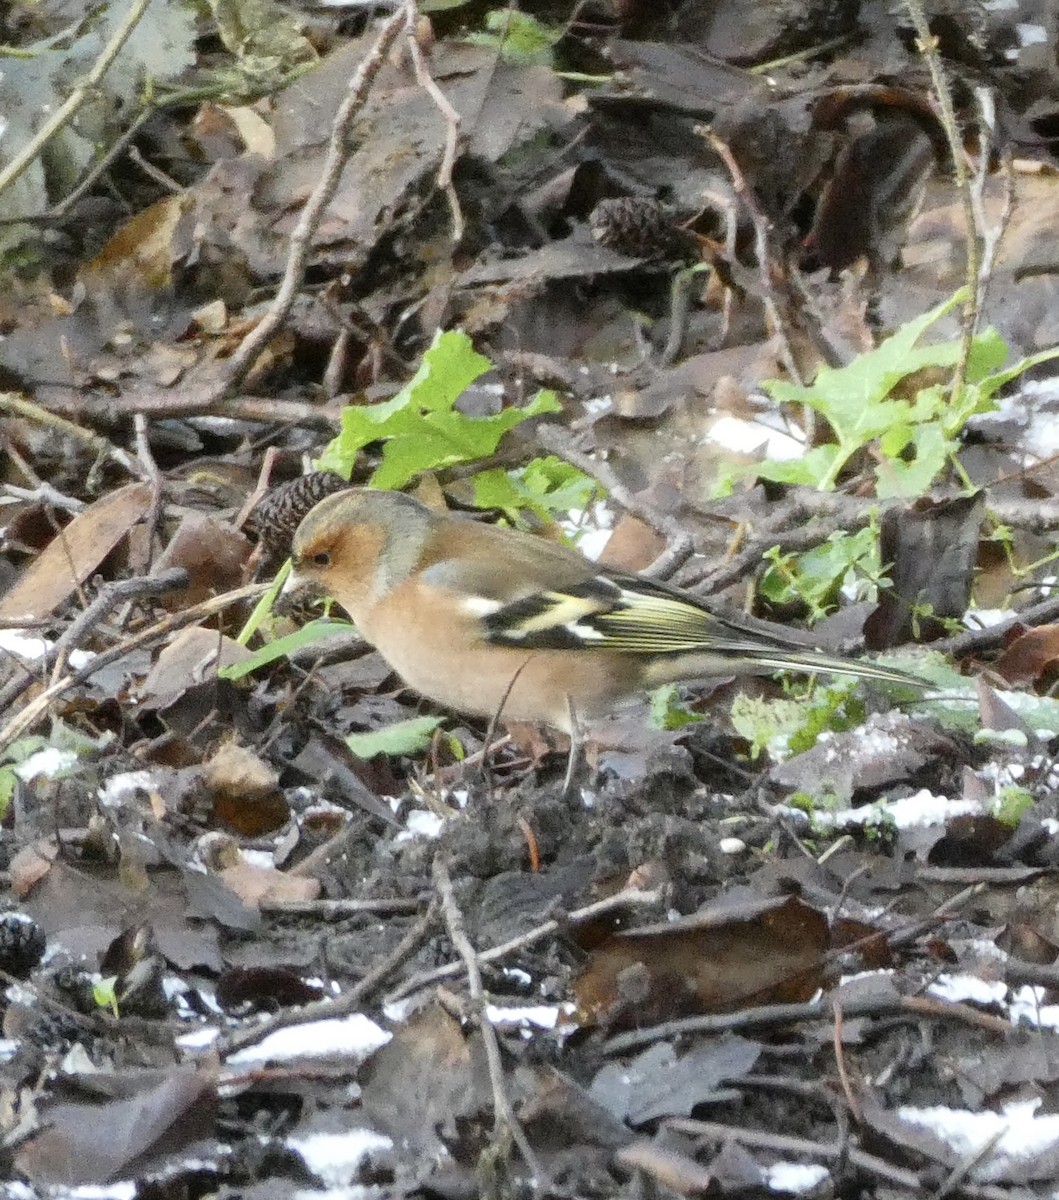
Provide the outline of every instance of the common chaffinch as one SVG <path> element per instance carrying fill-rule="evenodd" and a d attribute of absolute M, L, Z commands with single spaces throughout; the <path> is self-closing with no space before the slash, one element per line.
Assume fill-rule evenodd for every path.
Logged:
<path fill-rule="evenodd" d="M 572 549 L 525 533 L 474 522 L 432 509 L 401 493 L 351 488 L 322 499 L 300 523 L 293 540 L 293 570 L 285 591 L 311 585 L 338 600 L 361 632 L 409 687 L 435 702 L 465 714 L 549 724 L 575 737 L 580 724 L 610 713 L 625 700 L 666 683 L 711 676 L 771 673 L 780 670 L 817 671 L 917 684 L 903 672 L 870 663 L 832 656 L 743 626 L 736 620 L 714 614 L 693 596 L 639 575 L 601 568 Z"/>

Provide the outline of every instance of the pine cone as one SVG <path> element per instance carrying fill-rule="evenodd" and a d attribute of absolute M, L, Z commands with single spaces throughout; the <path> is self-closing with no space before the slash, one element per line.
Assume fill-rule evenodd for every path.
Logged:
<path fill-rule="evenodd" d="M 330 472 L 313 472 L 272 489 L 266 493 L 250 513 L 246 523 L 247 532 L 258 540 L 270 555 L 285 557 L 289 554 L 294 533 L 304 517 L 323 499 L 350 486 L 343 478 Z"/>
<path fill-rule="evenodd" d="M 602 200 L 595 207 L 589 217 L 589 224 L 593 236 L 600 244 L 630 257 L 686 260 L 696 257 L 694 238 L 677 226 L 675 213 L 657 200 L 641 197 L 624 197 Z"/>

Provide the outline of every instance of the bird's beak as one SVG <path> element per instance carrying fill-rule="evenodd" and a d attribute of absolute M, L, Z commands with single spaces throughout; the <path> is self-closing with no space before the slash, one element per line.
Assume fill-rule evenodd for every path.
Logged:
<path fill-rule="evenodd" d="M 290 596 L 301 590 L 307 586 L 309 581 L 302 575 L 298 571 L 292 563 L 290 571 L 285 581 L 281 590 L 280 595 L 285 596 Z"/>

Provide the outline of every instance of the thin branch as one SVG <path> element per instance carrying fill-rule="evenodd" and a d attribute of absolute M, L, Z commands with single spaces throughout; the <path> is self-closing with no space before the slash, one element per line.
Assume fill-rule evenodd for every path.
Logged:
<path fill-rule="evenodd" d="M 570 445 L 570 430 L 554 425 L 544 424 L 537 427 L 536 434 L 539 442 L 545 449 L 599 482 L 613 501 L 626 511 L 641 519 L 665 538 L 667 545 L 663 552 L 643 573 L 664 578 L 688 559 L 695 550 L 691 537 L 674 517 L 658 511 L 633 495 L 620 481 L 608 463 L 577 450 Z"/>
<path fill-rule="evenodd" d="M 438 86 L 428 70 L 413 24 L 407 31 L 407 41 L 417 81 L 430 97 L 446 122 L 446 139 L 444 152 L 437 176 L 437 187 L 445 193 L 449 205 L 453 223 L 452 240 L 456 244 L 462 240 L 464 229 L 464 219 L 452 178 L 457 154 L 461 117 Z"/>
<path fill-rule="evenodd" d="M 142 17 L 151 0 L 134 0 L 129 12 L 116 29 L 104 47 L 88 75 L 78 84 L 64 102 L 4 170 L 0 171 L 0 195 L 24 173 L 51 139 L 57 135 L 74 117 L 107 71 Z"/>
<path fill-rule="evenodd" d="M 712 128 L 703 126 L 696 129 L 721 159 L 730 177 L 732 185 L 750 220 L 755 233 L 755 252 L 758 262 L 761 298 L 780 344 L 781 357 L 790 379 L 801 386 L 805 383 L 797 364 L 772 283 L 772 269 L 773 257 L 770 244 L 770 225 L 729 146 Z"/>
<path fill-rule="evenodd" d="M 0 393 L 0 414 L 6 413 L 29 420 L 61 435 L 71 437 L 83 443 L 100 458 L 108 458 L 121 466 L 131 475 L 139 479 L 145 476 L 144 468 L 136 459 L 95 432 L 39 406 L 14 393 Z"/>
<path fill-rule="evenodd" d="M 450 875 L 442 854 L 438 852 L 433 863 L 433 879 L 440 898 L 441 910 L 451 941 L 462 959 L 467 975 L 470 998 L 475 1010 L 485 1051 L 493 1095 L 494 1117 L 494 1136 L 499 1140 L 509 1137 L 517 1147 L 532 1178 L 532 1185 L 536 1191 L 543 1186 L 545 1178 L 543 1169 L 514 1111 L 508 1094 L 498 1038 L 487 1012 L 487 999 L 482 981 L 478 958 L 465 930 L 462 914 L 455 899 Z"/>
<path fill-rule="evenodd" d="M 368 997 L 403 964 L 414 955 L 426 938 L 437 917 L 438 905 L 433 900 L 425 912 L 409 929 L 394 950 L 347 992 L 336 998 L 323 1000 L 279 1013 L 260 1023 L 219 1037 L 215 1045 L 216 1052 L 223 1058 L 250 1045 L 256 1044 L 278 1030 L 335 1018 L 358 1011 Z"/>
<path fill-rule="evenodd" d="M 554 936 L 565 927 L 592 920 L 620 908 L 629 907 L 656 907 L 662 902 L 662 890 L 645 891 L 629 889 L 568 913 L 562 920 L 555 918 L 547 920 L 527 932 L 477 954 L 479 964 L 496 962 Z M 460 959 L 415 975 L 385 997 L 387 1004 L 436 983 L 459 976 L 465 967 Z"/>
<path fill-rule="evenodd" d="M 966 224 L 966 283 L 968 294 L 963 307 L 960 351 L 951 382 L 951 395 L 956 399 L 962 391 L 979 316 L 978 295 L 981 260 L 980 232 L 978 228 L 968 175 L 966 160 L 951 91 L 939 54 L 937 40 L 931 32 L 921 0 L 903 0 L 916 31 L 917 46 L 928 67 L 939 108 L 940 120 L 946 135 Z"/>
<path fill-rule="evenodd" d="M 95 656 L 89 663 L 52 684 L 37 696 L 23 709 L 11 717 L 0 729 L 0 750 L 27 732 L 44 716 L 53 702 L 60 696 L 92 677 L 95 673 L 134 650 L 159 642 L 175 631 L 209 617 L 236 603 L 257 598 L 267 590 L 268 584 L 252 584 L 212 598 L 183 611 L 171 615 Z"/>
<path fill-rule="evenodd" d="M 290 239 L 290 247 L 283 277 L 275 298 L 264 316 L 242 342 L 231 358 L 223 391 L 226 396 L 234 393 L 253 367 L 259 355 L 287 318 L 304 279 L 311 243 L 325 211 L 335 194 L 344 168 L 351 152 L 351 133 L 353 122 L 365 103 L 372 84 L 386 61 L 387 54 L 404 28 L 413 31 L 416 13 L 414 0 L 403 0 L 399 8 L 384 22 L 370 51 L 359 64 L 350 81 L 346 95 L 333 121 L 322 172 L 315 187 L 306 202 Z"/>

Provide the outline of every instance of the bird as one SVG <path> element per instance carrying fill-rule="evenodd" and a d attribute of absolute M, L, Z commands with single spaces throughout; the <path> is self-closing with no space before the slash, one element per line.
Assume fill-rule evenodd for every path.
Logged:
<path fill-rule="evenodd" d="M 834 656 L 714 612 L 692 594 L 641 575 L 600 566 L 570 547 L 519 531 L 479 522 L 427 506 L 405 493 L 354 487 L 331 494 L 311 508 L 294 533 L 287 593 L 308 588 L 331 596 L 409 688 L 445 708 L 474 717 L 550 725 L 577 740 L 586 725 L 608 715 L 636 696 L 665 684 L 708 677 L 772 673 L 783 670 L 821 672 L 923 686 L 913 675 L 876 663 Z"/>

